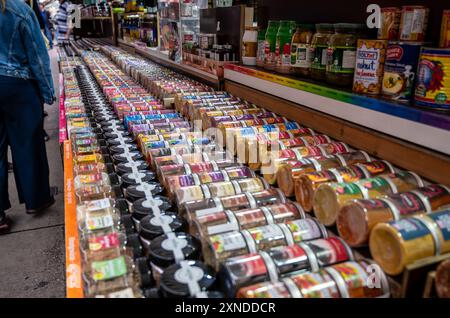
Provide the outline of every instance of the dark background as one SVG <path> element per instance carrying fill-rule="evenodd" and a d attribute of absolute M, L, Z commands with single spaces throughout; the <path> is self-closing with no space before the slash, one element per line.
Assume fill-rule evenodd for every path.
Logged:
<path fill-rule="evenodd" d="M 428 27 L 426 33 L 426 41 L 432 41 L 434 45 L 438 45 L 443 9 L 450 9 L 450 1 L 440 0 L 430 0 L 426 1 L 420 0 L 353 0 L 339 1 L 317 0 L 257 0 L 258 7 L 257 14 L 259 25 L 265 28 L 269 19 L 278 20 L 294 20 L 301 23 L 319 23 L 323 22 L 328 23 L 346 22 L 353 23 L 365 23 L 368 16 L 366 9 L 369 4 L 377 4 L 381 7 L 390 7 L 395 6 L 400 7 L 406 5 L 422 5 L 427 6 L 430 10 Z"/>

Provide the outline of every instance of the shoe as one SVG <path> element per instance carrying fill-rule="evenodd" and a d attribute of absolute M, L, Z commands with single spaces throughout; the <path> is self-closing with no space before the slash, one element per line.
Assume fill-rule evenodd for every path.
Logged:
<path fill-rule="evenodd" d="M 8 163 L 8 173 L 12 173 L 13 171 L 13 164 L 9 162 Z"/>
<path fill-rule="evenodd" d="M 4 211 L 1 211 L 0 214 L 0 234 L 2 234 L 8 231 L 9 231 L 10 227 L 10 221 L 8 217 L 6 215 Z"/>
<path fill-rule="evenodd" d="M 52 196 L 49 202 L 40 207 L 36 209 L 27 209 L 26 212 L 27 214 L 36 215 L 41 213 L 50 207 L 55 203 L 55 200 L 53 196 Z"/>
<path fill-rule="evenodd" d="M 44 110 L 43 113 L 43 117 L 47 117 L 48 116 L 48 112 Z"/>

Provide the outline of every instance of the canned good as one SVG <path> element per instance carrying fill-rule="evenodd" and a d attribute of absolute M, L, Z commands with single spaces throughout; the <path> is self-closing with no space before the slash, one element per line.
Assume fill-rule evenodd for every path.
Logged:
<path fill-rule="evenodd" d="M 418 62 L 422 43 L 400 42 L 389 42 L 387 47 L 383 79 L 382 84 L 382 93 L 384 97 L 401 102 L 407 102 L 412 99 L 414 92 L 414 86 Z"/>
<path fill-rule="evenodd" d="M 361 180 L 351 183 L 326 183 L 319 186 L 314 194 L 313 205 L 315 215 L 321 222 L 327 226 L 334 225 L 339 211 L 345 203 L 353 199 L 367 199 L 376 198 L 385 195 L 412 190 L 423 185 L 423 181 L 415 174 L 411 172 L 403 172 L 394 174 Z"/>
<path fill-rule="evenodd" d="M 404 269 L 408 265 L 425 258 L 446 253 L 450 251 L 450 211 L 447 210 L 426 215 L 401 219 L 401 220 L 377 224 L 372 231 L 369 243 L 371 255 L 387 274 L 394 275 L 400 274 Z"/>
<path fill-rule="evenodd" d="M 381 9 L 381 26 L 378 30 L 377 38 L 380 40 L 387 40 L 394 41 L 398 39 L 399 26 L 400 22 L 401 14 L 401 9 L 397 7 L 385 7 Z"/>
<path fill-rule="evenodd" d="M 381 84 L 383 75 L 384 65 L 386 54 L 387 41 L 383 40 L 371 40 L 359 39 L 357 43 L 356 62 L 353 84 L 353 92 L 376 95 L 381 92 Z"/>
<path fill-rule="evenodd" d="M 450 108 L 450 55 L 450 49 L 422 48 L 419 63 L 417 74 L 417 80 L 415 94 L 415 100 L 417 104 L 429 107 L 449 110 Z"/>
<path fill-rule="evenodd" d="M 402 9 L 399 33 L 400 31 L 399 40 L 404 41 L 424 41 L 426 29 L 427 30 L 429 9 L 423 6 L 403 6 Z"/>

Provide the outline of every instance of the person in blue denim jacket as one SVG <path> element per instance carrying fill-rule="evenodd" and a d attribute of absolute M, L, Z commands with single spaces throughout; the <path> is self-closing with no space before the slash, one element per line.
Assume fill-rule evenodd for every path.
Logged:
<path fill-rule="evenodd" d="M 50 66 L 50 59 L 40 29 L 36 16 L 28 5 L 22 0 L 0 0 L 0 232 L 4 231 L 9 229 L 9 220 L 3 212 L 11 207 L 8 195 L 8 176 L 7 147 L 10 146 L 14 164 L 14 174 L 20 203 L 25 203 L 27 213 L 34 214 L 41 212 L 53 204 L 54 200 L 49 184 L 49 170 L 43 134 L 43 118 L 42 107 L 43 103 L 52 104 L 55 99 L 55 95 Z"/>

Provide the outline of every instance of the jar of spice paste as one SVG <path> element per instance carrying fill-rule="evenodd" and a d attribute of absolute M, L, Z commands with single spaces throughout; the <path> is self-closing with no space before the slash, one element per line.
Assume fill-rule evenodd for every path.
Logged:
<path fill-rule="evenodd" d="M 271 188 L 260 192 L 250 193 L 245 193 L 219 198 L 212 198 L 205 200 L 192 201 L 184 204 L 184 209 L 186 212 L 186 217 L 190 225 L 194 219 L 209 214 L 222 212 L 225 210 L 238 210 L 252 208 L 252 209 L 275 204 L 286 203 L 286 199 L 282 192 L 278 189 Z"/>
<path fill-rule="evenodd" d="M 356 58 L 357 30 L 358 32 L 359 24 L 339 23 L 334 25 L 335 33 L 330 37 L 328 50 L 327 51 L 327 58 L 328 60 L 326 70 L 326 79 L 328 83 L 341 86 L 350 86 L 353 82 L 353 76 L 355 68 Z"/>
<path fill-rule="evenodd" d="M 237 232 L 230 232 L 208 237 L 203 244 L 203 253 L 205 262 L 218 270 L 220 264 L 230 257 L 232 257 L 269 249 L 278 246 L 287 246 L 305 240 L 311 240 L 327 236 L 326 230 L 315 219 L 302 219 L 300 220 L 291 221 L 284 224 L 274 224 Z"/>
<path fill-rule="evenodd" d="M 252 209 L 246 209 L 234 211 L 228 210 L 221 212 L 204 215 L 193 220 L 195 230 L 194 235 L 203 237 L 232 231 L 236 231 L 272 224 L 285 223 L 283 222 L 306 217 L 300 206 L 296 203 L 290 203 L 278 204 Z"/>
<path fill-rule="evenodd" d="M 362 179 L 352 183 L 326 183 L 319 186 L 314 194 L 313 203 L 313 207 L 315 215 L 321 222 L 327 226 L 334 225 L 339 211 L 345 203 L 353 199 L 369 199 L 405 191 L 412 190 L 423 185 L 423 181 L 415 174 L 411 172 L 402 172 L 400 173 L 366 179 Z"/>
<path fill-rule="evenodd" d="M 244 192 L 257 192 L 269 188 L 269 186 L 265 180 L 261 178 L 249 178 L 223 182 L 204 184 L 197 186 L 192 186 L 178 189 L 175 193 L 176 201 L 178 206 L 181 207 L 183 203 L 190 201 L 219 197 L 237 194 Z"/>
<path fill-rule="evenodd" d="M 294 298 L 292 294 L 291 290 L 284 281 L 277 281 L 275 282 L 267 282 L 259 283 L 242 288 L 237 292 L 236 297 L 239 298 Z M 299 291 L 294 284 L 294 289 L 297 295 L 301 296 Z"/>
<path fill-rule="evenodd" d="M 293 32 L 292 21 L 280 21 L 280 24 L 276 38 L 276 46 L 275 50 L 276 62 L 275 71 L 280 73 L 287 74 L 291 73 L 291 43 Z"/>
<path fill-rule="evenodd" d="M 306 77 L 310 77 L 311 67 L 314 57 L 314 50 L 311 46 L 311 42 L 315 31 L 315 25 L 311 24 L 298 24 L 295 32 L 292 38 L 291 49 L 291 68 L 294 73 Z"/>
<path fill-rule="evenodd" d="M 413 190 L 413 192 L 420 196 L 425 198 L 425 202 L 428 210 L 435 211 L 450 204 L 450 190 L 447 186 L 436 184 L 433 184 Z"/>
<path fill-rule="evenodd" d="M 313 60 L 311 64 L 311 78 L 321 81 L 325 81 L 326 79 L 327 53 L 329 42 L 331 36 L 334 32 L 334 28 L 333 24 L 319 23 L 321 24 L 316 24 L 316 32 L 313 36 L 311 43 L 311 47 L 313 51 Z"/>
<path fill-rule="evenodd" d="M 450 211 L 447 210 L 417 217 L 412 217 L 386 223 L 380 223 L 375 226 L 371 232 L 369 244 L 372 257 L 383 269 L 388 275 L 395 275 L 399 274 L 404 270 L 406 266 L 425 258 L 449 252 L 450 248 Z"/>
<path fill-rule="evenodd" d="M 274 70 L 276 65 L 276 39 L 280 23 L 279 21 L 274 21 L 272 20 L 268 22 L 268 27 L 265 36 L 265 41 L 264 68 L 271 70 Z"/>
<path fill-rule="evenodd" d="M 352 182 L 360 180 L 360 179 L 374 177 L 383 174 L 389 174 L 394 172 L 393 168 L 389 163 L 382 161 L 372 161 L 374 162 L 363 163 L 359 163 L 352 165 L 334 168 L 327 170 L 323 170 L 316 172 L 304 174 L 298 178 L 295 183 L 295 193 L 297 202 L 301 204 L 305 211 L 309 212 L 312 210 L 314 194 L 319 185 L 329 182 Z"/>

